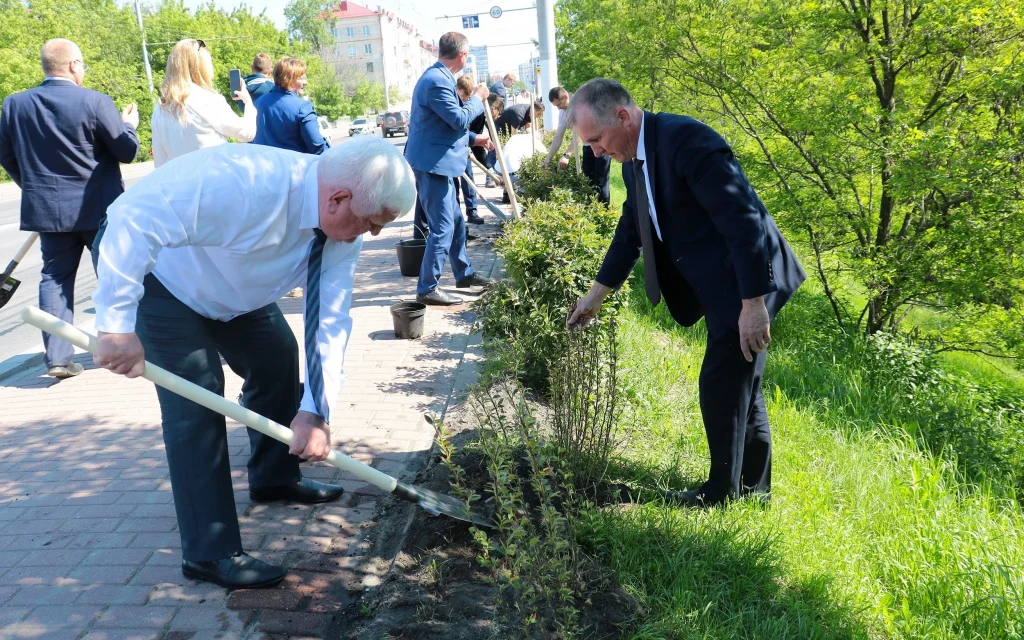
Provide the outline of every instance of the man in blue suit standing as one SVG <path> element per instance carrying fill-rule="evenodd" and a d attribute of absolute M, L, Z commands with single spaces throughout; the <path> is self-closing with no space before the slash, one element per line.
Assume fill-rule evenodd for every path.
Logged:
<path fill-rule="evenodd" d="M 489 95 L 485 85 L 478 85 L 469 100 L 464 102 L 457 96 L 455 74 L 464 68 L 469 52 L 468 39 L 460 33 L 448 32 L 439 39 L 439 60 L 420 77 L 413 91 L 408 140 L 405 151 L 406 158 L 414 171 L 419 203 L 426 216 L 429 230 L 417 288 L 417 302 L 434 305 L 453 305 L 462 301 L 437 287 L 446 260 L 450 256 L 457 289 L 490 285 L 492 281 L 476 273 L 469 260 L 466 248 L 465 223 L 459 209 L 454 178 L 465 173 L 469 144 L 486 144 L 486 137 L 469 133 L 469 124 L 483 112 L 483 100 Z"/>
<path fill-rule="evenodd" d="M 761 383 L 772 320 L 806 278 L 802 267 L 746 177 L 727 142 L 709 126 L 690 117 L 642 111 L 622 85 L 613 80 L 597 78 L 581 86 L 571 100 L 567 121 L 597 156 L 607 154 L 621 163 L 627 196 L 616 232 L 591 290 L 579 300 L 566 325 L 587 325 L 599 312 L 604 299 L 627 279 L 639 257 L 644 256 L 644 289 L 652 306 L 663 299 L 676 322 L 688 327 L 704 316 L 708 337 L 699 379 L 700 407 L 710 451 L 709 479 L 696 489 L 669 493 L 669 498 L 688 507 L 704 508 L 747 496 L 766 503 L 770 497 L 772 446 Z"/>
<path fill-rule="evenodd" d="M 140 145 L 136 134 L 139 118 L 134 103 L 119 113 L 110 96 L 82 87 L 86 68 L 79 47 L 67 39 L 54 39 L 45 43 L 40 54 L 45 79 L 40 86 L 6 97 L 0 113 L 0 164 L 21 189 L 21 230 L 39 232 L 43 264 L 39 289 L 40 308 L 68 322 L 73 322 L 74 285 L 83 249 L 91 246 L 109 205 L 125 190 L 119 164 L 133 161 Z M 44 332 L 45 361 L 51 377 L 64 378 L 80 374 L 84 367 L 72 361 L 73 346 Z"/>

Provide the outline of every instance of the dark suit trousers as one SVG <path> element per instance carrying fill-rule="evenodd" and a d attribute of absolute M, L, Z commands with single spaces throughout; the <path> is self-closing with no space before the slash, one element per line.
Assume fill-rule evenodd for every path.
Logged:
<path fill-rule="evenodd" d="M 741 352 L 738 331 L 726 330 L 716 335 L 709 331 L 708 342 L 699 377 L 700 405 L 708 442 L 711 460 L 709 478 L 704 491 L 711 500 L 718 500 L 727 496 L 738 497 L 741 487 L 763 493 L 769 491 L 771 482 L 771 443 L 770 432 L 761 385 L 766 353 L 757 354 L 753 363 L 748 363 Z"/>
<path fill-rule="evenodd" d="M 581 168 L 584 175 L 589 178 L 594 187 L 598 201 L 606 205 L 610 204 L 610 177 L 611 157 L 606 155 L 595 156 L 590 146 L 585 144 L 583 151 Z"/>
<path fill-rule="evenodd" d="M 147 360 L 221 396 L 225 392 L 221 356 L 243 381 L 240 405 L 287 426 L 296 415 L 302 395 L 296 340 L 276 303 L 224 322 L 202 317 L 171 294 L 151 273 L 144 280 L 145 291 L 138 310 L 136 330 L 144 347 Z M 225 417 L 157 386 L 162 418 L 163 435 L 184 559 L 192 561 L 215 560 L 243 551 L 233 493 Z M 250 489 L 294 483 L 301 479 L 298 457 L 289 454 L 287 445 L 248 428 L 251 454 L 248 463 L 248 482 Z"/>
<path fill-rule="evenodd" d="M 39 286 L 39 305 L 42 310 L 51 314 L 68 323 L 73 323 L 76 276 L 85 247 L 92 249 L 97 230 L 73 232 L 41 232 L 39 238 L 42 260 L 41 278 Z M 65 366 L 70 363 L 74 354 L 74 346 L 43 331 L 46 367 Z"/>
<path fill-rule="evenodd" d="M 474 273 L 466 248 L 466 223 L 459 209 L 455 193 L 456 185 L 452 177 L 414 170 L 417 189 L 417 197 L 425 213 L 429 230 L 416 293 L 424 296 L 436 288 L 446 262 L 450 260 L 453 273 L 457 279 L 467 278 Z"/>
<path fill-rule="evenodd" d="M 468 179 L 464 176 L 456 178 L 457 185 L 461 190 L 465 205 L 465 212 L 467 216 L 477 212 L 476 193 L 472 186 L 468 183 Z M 473 176 L 473 167 L 471 161 L 467 161 L 466 173 L 472 180 Z M 457 188 L 456 194 L 458 200 L 459 191 Z"/>

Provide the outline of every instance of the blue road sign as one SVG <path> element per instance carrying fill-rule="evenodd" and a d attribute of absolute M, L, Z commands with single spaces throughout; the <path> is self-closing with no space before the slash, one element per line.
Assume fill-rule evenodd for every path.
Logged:
<path fill-rule="evenodd" d="M 475 28 L 479 28 L 479 15 L 469 15 L 467 16 L 462 16 L 462 26 L 464 29 Z"/>

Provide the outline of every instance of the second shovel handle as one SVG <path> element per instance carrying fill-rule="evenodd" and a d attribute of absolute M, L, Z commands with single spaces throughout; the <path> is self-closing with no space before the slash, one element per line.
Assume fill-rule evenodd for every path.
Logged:
<path fill-rule="evenodd" d="M 291 430 L 265 417 L 228 400 L 220 395 L 201 387 L 149 362 L 146 362 L 142 377 L 183 397 L 286 444 L 291 444 L 293 437 Z M 94 354 L 98 348 L 98 338 L 35 307 L 29 306 L 22 311 L 23 321 Z M 333 466 L 349 473 L 389 493 L 393 491 L 398 483 L 396 479 L 332 449 L 326 461 Z"/>

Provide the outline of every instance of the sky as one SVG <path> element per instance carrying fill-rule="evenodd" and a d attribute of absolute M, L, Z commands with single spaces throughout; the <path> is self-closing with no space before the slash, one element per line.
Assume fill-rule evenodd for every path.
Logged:
<path fill-rule="evenodd" d="M 537 16 L 533 0 L 401 0 L 355 0 L 355 3 L 374 9 L 378 7 L 394 13 L 416 26 L 426 39 L 435 42 L 445 31 L 460 31 L 470 39 L 471 46 L 488 45 L 489 73 L 510 72 L 518 74 L 518 64 L 527 62 L 537 51 L 529 41 L 537 39 Z M 289 0 L 241 0 L 258 14 L 262 10 L 280 28 L 285 28 L 284 9 Z M 465 14 L 479 14 L 479 28 L 463 29 L 461 16 Z M 239 0 L 212 0 L 216 6 L 230 11 L 240 4 Z M 499 6 L 504 12 L 498 19 L 491 18 L 488 12 L 492 6 Z M 185 0 L 185 5 L 193 10 L 208 0 Z M 526 10 L 507 12 L 507 9 L 530 8 Z"/>

